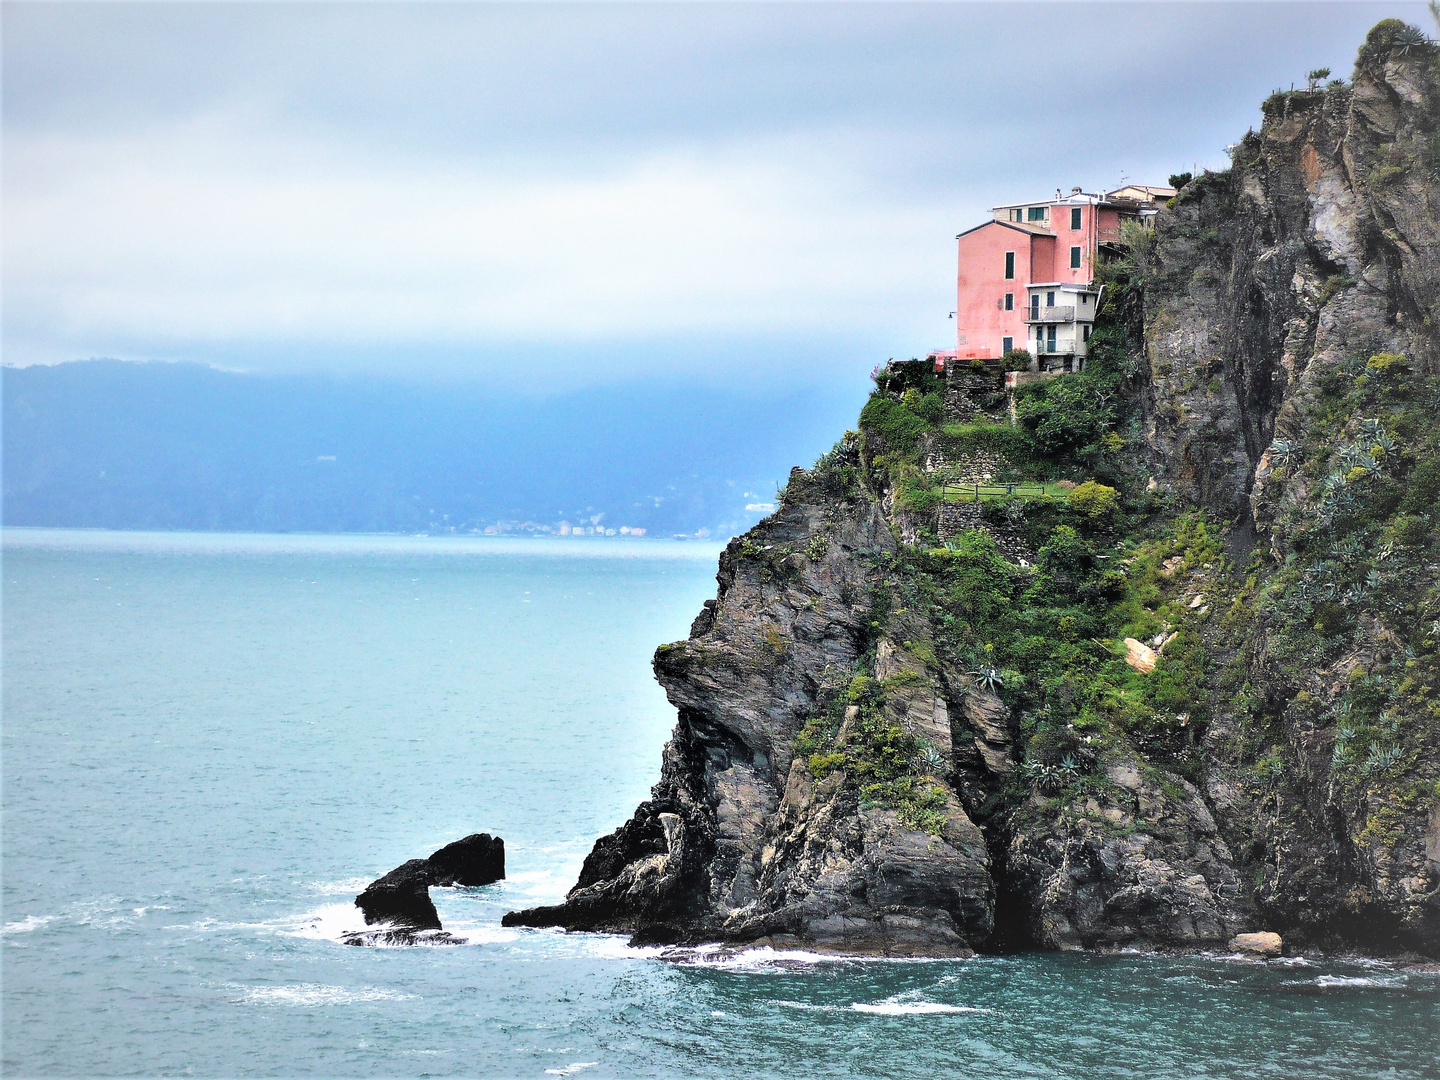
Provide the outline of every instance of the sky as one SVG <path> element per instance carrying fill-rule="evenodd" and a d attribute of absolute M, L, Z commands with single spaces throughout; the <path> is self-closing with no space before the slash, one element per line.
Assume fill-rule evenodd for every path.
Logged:
<path fill-rule="evenodd" d="M 1424 4 L 945 4 L 5 3 L 3 7 L 3 348 L 7 365 L 99 358 L 196 361 L 242 371 L 455 380 L 506 387 L 614 385 L 645 378 L 762 389 L 861 378 L 877 362 L 952 344 L 954 234 L 984 219 L 988 207 L 1081 186 L 1091 191 L 1227 163 L 1225 148 L 1259 123 L 1259 102 L 1324 65 L 1347 77 L 1367 28 L 1391 15 L 1431 28 Z"/>

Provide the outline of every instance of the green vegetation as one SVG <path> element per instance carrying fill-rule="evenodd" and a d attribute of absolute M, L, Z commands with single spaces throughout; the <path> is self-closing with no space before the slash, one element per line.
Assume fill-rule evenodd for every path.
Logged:
<path fill-rule="evenodd" d="M 892 807 L 904 825 L 939 835 L 947 822 L 945 791 L 928 776 L 945 766 L 939 753 L 886 716 L 883 708 L 886 694 L 925 680 L 917 676 L 900 676 L 882 683 L 866 675 L 856 675 L 843 695 L 834 698 L 827 713 L 809 721 L 796 739 L 795 751 L 816 779 L 824 779 L 836 771 L 845 771 L 846 781 L 857 788 L 862 802 Z M 855 710 L 848 721 L 844 719 L 847 707 Z"/>

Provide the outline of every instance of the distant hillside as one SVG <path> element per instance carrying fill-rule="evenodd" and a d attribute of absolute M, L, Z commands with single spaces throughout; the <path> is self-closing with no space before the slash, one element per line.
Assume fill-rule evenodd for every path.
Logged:
<path fill-rule="evenodd" d="M 506 396 L 482 387 L 225 373 L 197 365 L 89 361 L 3 371 L 4 523 L 13 525 L 261 531 L 546 531 L 561 523 L 645 529 L 648 535 L 733 534 L 758 520 L 791 466 L 823 451 L 868 389 L 863 378 L 832 392 L 763 396 L 675 386 L 627 386 L 543 397 Z"/>

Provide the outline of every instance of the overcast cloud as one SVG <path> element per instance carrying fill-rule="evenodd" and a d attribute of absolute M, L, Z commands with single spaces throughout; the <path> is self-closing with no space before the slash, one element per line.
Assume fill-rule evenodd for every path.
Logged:
<path fill-rule="evenodd" d="M 1320 65 L 1347 76 L 1365 30 L 1388 14 L 1427 23 L 1423 4 L 908 5 L 6 4 L 4 8 L 4 342 L 6 363 L 54 362 L 91 356 L 198 360 L 252 370 L 325 370 L 493 379 L 540 361 L 578 380 L 616 381 L 665 370 L 702 378 L 816 380 L 948 343 L 955 233 L 982 219 L 988 205 L 1081 185 L 1093 189 L 1226 162 L 1223 148 L 1259 121 L 1259 101 Z"/>

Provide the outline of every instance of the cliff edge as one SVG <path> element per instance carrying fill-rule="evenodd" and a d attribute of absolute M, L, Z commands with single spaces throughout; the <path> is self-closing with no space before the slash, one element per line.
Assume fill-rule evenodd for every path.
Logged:
<path fill-rule="evenodd" d="M 679 715 L 653 794 L 618 831 L 597 841 L 565 903 L 506 915 L 506 924 L 623 932 L 643 943 L 765 943 L 867 955 L 954 955 L 1005 948 L 1216 948 L 1252 931 L 1278 931 L 1289 945 L 1440 955 L 1440 345 L 1440 68 L 1434 43 L 1390 19 L 1370 32 L 1351 81 L 1270 98 L 1262 127 L 1234 147 L 1232 169 L 1191 179 L 1144 236 L 1104 268 L 1106 295 L 1084 372 L 1005 390 L 1001 370 L 902 362 L 882 371 L 859 424 L 810 470 L 794 470 L 774 514 L 724 550 L 717 587 L 685 641 L 657 649 L 654 670 Z"/>

